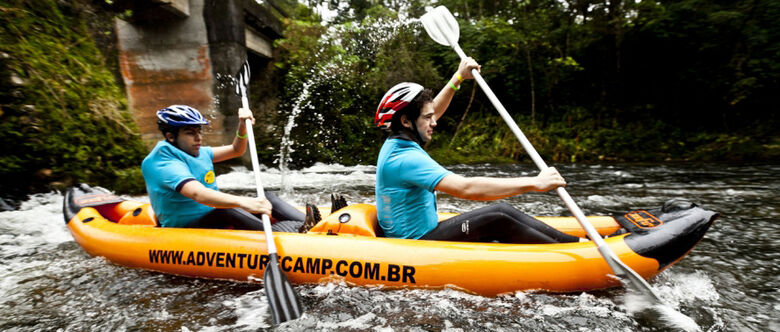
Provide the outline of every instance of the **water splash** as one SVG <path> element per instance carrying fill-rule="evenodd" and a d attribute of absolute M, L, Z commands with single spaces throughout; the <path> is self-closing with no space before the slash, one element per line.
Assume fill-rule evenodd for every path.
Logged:
<path fill-rule="evenodd" d="M 249 292 L 234 299 L 223 301 L 224 306 L 233 310 L 237 317 L 235 324 L 229 328 L 233 329 L 245 331 L 257 331 L 261 329 L 271 328 L 273 323 L 264 289 L 257 289 L 259 290 Z"/>
<path fill-rule="evenodd" d="M 680 312 L 680 302 L 684 299 L 688 298 L 692 294 L 684 295 L 681 293 L 686 293 L 684 287 L 664 287 L 664 292 L 658 292 L 660 296 L 668 302 L 672 299 L 673 303 L 658 303 L 653 299 L 649 298 L 647 294 L 642 293 L 635 290 L 631 287 L 627 287 L 627 290 L 624 296 L 625 305 L 628 313 L 634 316 L 638 320 L 643 322 L 648 326 L 653 326 L 666 331 L 677 331 L 692 332 L 701 331 L 700 326 L 690 317 Z M 714 292 L 702 292 L 706 294 L 711 294 Z M 687 277 L 689 285 L 691 279 Z M 693 289 L 702 289 L 702 287 L 698 287 Z M 699 280 L 699 276 L 693 278 Z M 694 283 L 701 284 L 694 280 Z M 692 298 L 696 298 L 695 293 Z M 706 285 L 702 286 L 706 289 Z"/>
<path fill-rule="evenodd" d="M 673 273 L 668 271 L 658 276 L 654 288 L 668 305 L 659 305 L 642 308 L 643 299 L 639 298 L 626 299 L 626 306 L 628 311 L 646 322 L 651 326 L 657 326 L 661 329 L 675 331 L 701 331 L 698 323 L 691 318 L 681 313 L 681 307 L 700 307 L 709 308 L 717 303 L 720 297 L 710 278 L 700 271 L 688 274 L 680 273 Z M 717 325 L 719 320 L 717 313 L 710 311 L 713 321 Z"/>
<path fill-rule="evenodd" d="M 296 126 L 296 119 L 304 111 L 308 111 L 307 119 L 318 122 L 320 128 L 324 127 L 325 118 L 318 108 L 339 105 L 334 101 L 329 99 L 330 94 L 325 96 L 317 95 L 318 104 L 315 108 L 311 102 L 312 95 L 311 90 L 313 86 L 326 85 L 332 90 L 344 85 L 339 83 L 341 76 L 337 73 L 349 62 L 349 58 L 356 56 L 364 58 L 372 58 L 386 43 L 394 38 L 404 27 L 419 22 L 418 19 L 405 18 L 398 20 L 386 20 L 376 21 L 366 25 L 352 22 L 343 24 L 329 26 L 319 39 L 317 43 L 317 51 L 313 53 L 312 58 L 325 60 L 317 62 L 307 70 L 309 77 L 301 86 L 301 90 L 298 96 L 292 103 L 292 110 L 287 119 L 281 141 L 278 161 L 281 174 L 281 182 L 280 189 L 283 195 L 293 195 L 293 188 L 287 181 L 287 176 L 289 172 L 289 165 L 292 161 L 292 153 L 296 151 L 293 146 L 292 131 Z M 333 46 L 341 46 L 346 52 L 330 57 L 326 57 L 328 49 Z M 365 34 L 367 38 L 343 38 L 357 32 Z M 321 134 L 325 134 L 324 140 L 329 139 L 327 131 L 312 133 L 310 138 L 316 138 Z M 363 39 L 372 41 L 369 43 L 363 43 Z"/>
<path fill-rule="evenodd" d="M 643 295 L 632 292 L 627 292 L 625 296 L 625 304 L 629 313 L 639 320 L 644 322 L 648 326 L 656 326 L 660 329 L 668 331 L 679 331 L 692 332 L 701 331 L 699 325 L 691 318 L 683 314 L 676 309 L 666 304 L 655 304 Z"/>
<path fill-rule="evenodd" d="M 283 194 L 292 195 L 292 187 L 284 180 L 288 172 L 288 164 L 291 160 L 290 154 L 295 151 L 292 147 L 293 142 L 291 138 L 291 134 L 292 130 L 295 125 L 295 119 L 301 111 L 303 107 L 303 103 L 309 98 L 309 88 L 314 82 L 312 79 L 303 84 L 303 90 L 298 98 L 294 103 L 293 111 L 289 116 L 286 124 L 284 128 L 284 133 L 281 140 L 279 159 L 279 169 L 281 173 L 280 185 L 280 189 Z"/>

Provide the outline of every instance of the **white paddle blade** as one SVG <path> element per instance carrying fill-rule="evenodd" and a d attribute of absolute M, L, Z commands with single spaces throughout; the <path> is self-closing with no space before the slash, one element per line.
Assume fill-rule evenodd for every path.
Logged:
<path fill-rule="evenodd" d="M 452 43 L 457 43 L 459 36 L 459 26 L 457 21 L 450 11 L 445 6 L 439 6 L 423 15 L 420 19 L 426 31 L 433 40 L 442 45 L 448 46 L 452 46 Z"/>
<path fill-rule="evenodd" d="M 250 71 L 248 60 L 246 60 L 241 67 L 236 75 L 235 80 L 236 87 L 235 93 L 240 96 L 243 96 L 249 84 L 249 80 L 251 72 Z"/>

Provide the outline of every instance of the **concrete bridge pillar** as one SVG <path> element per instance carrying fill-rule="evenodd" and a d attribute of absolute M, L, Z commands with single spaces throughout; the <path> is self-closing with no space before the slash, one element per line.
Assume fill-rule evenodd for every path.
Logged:
<path fill-rule="evenodd" d="M 223 120 L 221 113 L 215 110 L 212 91 L 213 80 L 208 41 L 203 13 L 203 0 L 181 0 L 172 2 L 170 6 L 164 6 L 170 12 L 158 19 L 144 19 L 131 23 L 120 19 L 116 20 L 120 67 L 128 96 L 129 106 L 139 127 L 144 141 L 150 146 L 162 138 L 157 129 L 155 111 L 171 104 L 187 104 L 200 110 L 212 123 L 207 130 L 207 144 L 220 144 L 224 141 Z"/>
<path fill-rule="evenodd" d="M 269 59 L 273 57 L 272 40 L 281 37 L 281 26 L 276 18 L 254 1 L 233 0 L 127 0 L 127 5 L 134 13 L 128 20 L 116 19 L 120 67 L 126 89 L 130 108 L 139 127 L 143 140 L 149 148 L 162 138 L 157 129 L 155 111 L 171 104 L 186 104 L 199 109 L 211 122 L 211 126 L 204 127 L 207 145 L 219 145 L 232 142 L 237 122 L 236 113 L 241 100 L 235 95 L 231 77 L 236 73 L 247 56 L 249 50 L 257 57 Z M 257 77 L 255 71 L 263 68 L 253 68 L 253 77 Z"/>

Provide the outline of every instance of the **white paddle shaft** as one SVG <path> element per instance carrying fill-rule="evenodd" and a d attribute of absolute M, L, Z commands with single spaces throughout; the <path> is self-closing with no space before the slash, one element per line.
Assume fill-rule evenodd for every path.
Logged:
<path fill-rule="evenodd" d="M 559 187 L 555 191 L 586 232 L 589 238 L 596 244 L 599 251 L 609 266 L 616 275 L 629 279 L 648 292 L 660 303 L 660 299 L 650 287 L 646 280 L 619 260 L 589 221 L 573 199 L 563 187 Z M 540 171 L 549 167 L 547 165 L 493 92 L 481 75 L 476 69 L 472 69 L 471 72 L 474 78 L 526 151 L 534 163 Z M 462 50 L 456 40 L 452 40 L 451 36 L 447 33 L 443 33 L 444 37 L 461 59 L 467 58 L 466 54 Z M 446 31 L 439 24 L 438 19 L 435 23 L 441 31 Z"/>
<path fill-rule="evenodd" d="M 263 187 L 260 176 L 260 170 L 253 131 L 252 123 L 250 119 L 245 120 L 246 133 L 248 137 L 248 142 L 253 171 L 256 184 L 257 196 L 261 198 L 265 198 Z M 262 214 L 262 220 L 264 232 L 266 237 L 267 249 L 269 255 L 277 252 L 272 232 L 270 220 L 269 216 L 266 214 Z M 242 107 L 248 110 L 248 99 L 246 95 L 245 87 L 242 86 Z"/>

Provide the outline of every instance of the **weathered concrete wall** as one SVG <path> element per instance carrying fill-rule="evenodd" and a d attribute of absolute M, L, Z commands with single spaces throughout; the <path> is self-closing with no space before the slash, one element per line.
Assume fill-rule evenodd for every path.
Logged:
<path fill-rule="evenodd" d="M 241 102 L 234 92 L 233 77 L 248 56 L 248 50 L 264 62 L 273 57 L 272 40 L 281 37 L 281 24 L 266 8 L 255 1 L 243 0 L 116 0 L 123 2 L 122 7 L 133 10 L 133 15 L 127 21 L 116 19 L 120 67 L 131 108 L 144 140 L 149 148 L 162 137 L 157 130 L 155 110 L 172 104 L 187 104 L 198 109 L 211 120 L 212 124 L 206 128 L 206 144 L 218 145 L 232 143 L 237 122 L 237 111 Z M 252 78 L 257 78 L 262 71 L 266 70 L 265 66 L 252 67 Z"/>
<path fill-rule="evenodd" d="M 235 93 L 233 78 L 247 57 L 247 51 L 243 34 L 239 33 L 243 31 L 245 25 L 243 1 L 237 0 L 205 0 L 205 6 L 204 17 L 210 49 L 210 56 L 212 60 L 212 70 L 218 83 L 214 85 L 213 92 L 217 103 L 217 107 L 222 113 L 225 118 L 226 128 L 233 130 L 237 125 L 237 110 L 241 105 L 241 100 Z"/>
<path fill-rule="evenodd" d="M 189 0 L 187 5 L 180 0 L 162 2 L 166 10 L 173 15 L 142 19 L 132 22 L 116 19 L 120 66 L 128 96 L 129 104 L 145 142 L 149 147 L 161 138 L 156 123 L 156 110 L 172 104 L 186 104 L 198 109 L 211 121 L 211 125 L 206 127 L 206 143 L 213 145 L 222 144 L 228 140 L 223 129 L 224 123 L 223 116 L 215 107 L 212 89 L 214 81 L 212 71 L 208 40 L 203 13 L 204 0 Z"/>
<path fill-rule="evenodd" d="M 237 116 L 237 110 L 241 105 L 241 100 L 235 93 L 234 85 L 232 79 L 249 56 L 248 52 L 253 53 L 258 57 L 250 58 L 253 82 L 262 76 L 263 71 L 267 70 L 265 66 L 259 66 L 257 59 L 260 58 L 268 60 L 273 57 L 272 40 L 281 37 L 281 24 L 264 7 L 259 5 L 254 1 L 230 0 L 205 0 L 204 19 L 206 23 L 212 69 L 215 79 L 215 84 L 213 90 L 217 107 L 224 117 L 225 132 L 230 133 L 234 132 L 238 123 Z M 258 91 L 250 92 L 252 96 L 257 96 Z M 247 161 L 250 154 L 244 154 Z M 256 117 L 258 110 L 253 107 Z"/>

